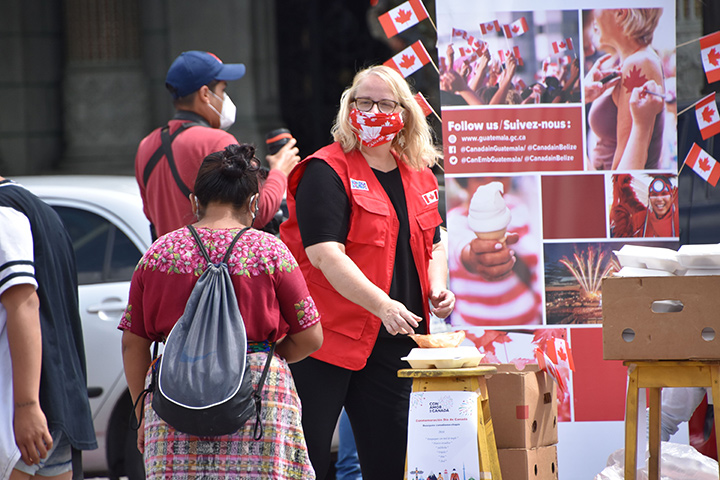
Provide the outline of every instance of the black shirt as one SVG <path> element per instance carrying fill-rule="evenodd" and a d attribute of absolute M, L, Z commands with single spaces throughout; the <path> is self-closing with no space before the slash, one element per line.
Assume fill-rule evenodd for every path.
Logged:
<path fill-rule="evenodd" d="M 321 242 L 332 241 L 344 244 L 348 234 L 351 205 L 343 184 L 338 174 L 326 163 L 319 159 L 311 159 L 298 185 L 296 195 L 296 211 L 300 233 L 305 248 Z M 419 277 L 410 246 L 410 232 L 407 208 L 402 180 L 399 168 L 386 172 L 372 170 L 392 203 L 399 221 L 399 229 L 389 297 L 402 303 L 412 312 L 419 316 L 423 316 L 423 300 Z M 422 333 L 426 332 L 425 325 L 421 323 L 415 330 Z M 434 243 L 440 242 L 440 231 L 436 228 Z M 380 332 L 380 336 L 390 336 L 383 326 Z"/>

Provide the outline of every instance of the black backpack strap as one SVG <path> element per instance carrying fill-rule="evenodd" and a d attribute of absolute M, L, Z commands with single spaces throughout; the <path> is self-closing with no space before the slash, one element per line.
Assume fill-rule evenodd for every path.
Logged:
<path fill-rule="evenodd" d="M 200 250 L 206 261 L 209 266 L 212 263 L 208 253 L 201 240 L 198 233 L 195 228 L 191 225 L 186 225 L 198 245 Z M 239 239 L 241 235 L 251 227 L 244 227 L 241 231 L 236 234 L 232 240 L 223 258 L 222 263 L 226 264 L 234 247 L 236 243 Z"/>
<path fill-rule="evenodd" d="M 273 357 L 276 345 L 276 342 L 273 342 L 269 351 L 265 365 L 256 389 L 253 393 L 253 397 L 255 401 L 256 414 L 256 418 L 254 430 L 254 438 L 256 441 L 261 439 L 263 435 L 263 430 L 261 416 L 262 402 L 262 398 L 261 394 L 268 374 L 270 365 Z"/>
<path fill-rule="evenodd" d="M 154 391 L 157 380 L 157 368 L 158 366 L 156 361 L 158 357 L 159 345 L 160 341 L 155 341 L 153 349 L 153 360 L 151 363 L 152 370 L 150 383 L 147 388 L 140 392 L 138 397 L 133 404 L 130 414 L 129 427 L 136 432 L 139 428 L 144 416 L 144 409 L 141 409 L 140 419 L 138 419 L 135 414 L 138 404 L 142 405 L 146 396 Z"/>
<path fill-rule="evenodd" d="M 206 261 L 208 266 L 212 263 L 208 253 L 203 244 L 196 229 L 191 225 L 187 225 L 188 230 L 189 230 L 197 244 L 200 250 Z"/>
<path fill-rule="evenodd" d="M 223 258 L 222 263 L 226 265 L 230 257 L 232 251 L 236 243 L 239 239 L 241 235 L 247 231 L 250 227 L 244 227 L 241 231 L 237 233 L 231 242 L 227 249 L 226 253 Z"/>
<path fill-rule="evenodd" d="M 146 187 L 149 178 L 152 172 L 164 155 L 166 157 L 166 151 L 164 142 L 153 154 L 148 161 L 143 172 L 143 183 Z M 181 124 L 177 130 L 173 134 L 169 136 L 169 142 L 172 143 L 177 136 L 188 128 L 196 126 L 203 126 L 202 124 L 195 122 L 186 122 Z M 165 125 L 161 130 L 161 139 L 162 137 L 162 131 L 165 130 L 169 131 L 169 126 Z M 175 171 L 174 158 L 171 165 L 171 170 Z M 175 179 L 177 184 L 178 181 L 177 176 Z M 180 189 L 184 193 L 183 188 Z M 170 150 L 172 156 L 171 148 Z"/>

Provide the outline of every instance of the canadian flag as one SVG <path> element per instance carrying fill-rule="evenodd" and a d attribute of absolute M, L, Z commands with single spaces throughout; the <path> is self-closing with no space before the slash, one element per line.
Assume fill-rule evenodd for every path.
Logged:
<path fill-rule="evenodd" d="M 428 18 L 428 14 L 423 3 L 419 0 L 409 0 L 396 7 L 378 17 L 378 19 L 387 37 L 389 38 L 417 24 L 424 19 Z"/>
<path fill-rule="evenodd" d="M 575 371 L 574 361 L 570 347 L 566 340 L 563 338 L 555 338 L 546 343 L 546 351 L 548 356 L 557 366 L 566 368 L 570 370 Z"/>
<path fill-rule="evenodd" d="M 565 40 L 552 42 L 553 53 L 557 54 L 562 51 L 569 50 L 573 50 L 572 38 L 568 37 Z"/>
<path fill-rule="evenodd" d="M 486 23 L 480 23 L 480 28 L 483 35 L 501 32 L 501 28 L 498 20 L 494 20 Z"/>
<path fill-rule="evenodd" d="M 548 355 L 539 348 L 535 348 L 534 353 L 537 362 L 540 369 L 548 373 L 557 383 L 560 391 L 565 392 L 567 389 L 567 385 L 563 376 L 559 371 L 556 364 L 555 365 Z"/>
<path fill-rule="evenodd" d="M 715 159 L 696 144 L 693 145 L 684 162 L 693 169 L 696 173 L 713 186 L 716 186 L 718 181 L 720 178 L 720 166 Z"/>
<path fill-rule="evenodd" d="M 503 28 L 506 38 L 511 38 L 519 36 L 527 32 L 528 30 L 528 26 L 525 17 L 521 17 L 521 18 L 513 22 L 508 25 L 504 25 Z"/>
<path fill-rule="evenodd" d="M 419 92 L 414 95 L 414 98 L 421 108 L 423 112 L 426 117 L 433 113 L 433 110 L 431 106 L 424 97 L 421 92 Z"/>
<path fill-rule="evenodd" d="M 502 63 L 506 63 L 506 58 L 510 57 L 511 51 L 509 50 L 502 49 L 497 52 Z M 512 51 L 517 61 L 518 65 L 523 66 L 523 61 L 520 55 L 519 47 L 514 45 Z"/>
<path fill-rule="evenodd" d="M 712 83 L 716 81 L 720 80 L 720 31 L 719 31 L 700 38 L 701 57 L 703 66 L 705 71 L 708 83 Z"/>
<path fill-rule="evenodd" d="M 475 38 L 466 31 L 460 29 L 452 28 L 452 38 L 454 42 L 458 38 L 464 40 L 467 44 L 469 48 L 465 48 L 465 51 L 473 52 L 478 49 L 483 45 L 483 41 Z M 463 46 L 459 49 L 463 52 Z"/>
<path fill-rule="evenodd" d="M 715 91 L 698 102 L 695 107 L 695 113 L 702 137 L 705 140 L 719 133 L 720 133 L 720 114 L 719 116 L 715 96 Z"/>
<path fill-rule="evenodd" d="M 425 65 L 430 62 L 430 56 L 422 43 L 419 40 L 414 43 L 400 52 L 384 63 L 387 66 L 396 70 L 404 76 L 402 77 L 407 77 L 415 72 Z"/>

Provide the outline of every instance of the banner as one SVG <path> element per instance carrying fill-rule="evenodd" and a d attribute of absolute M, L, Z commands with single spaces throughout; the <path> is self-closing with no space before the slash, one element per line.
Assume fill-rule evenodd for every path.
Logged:
<path fill-rule="evenodd" d="M 678 248 L 677 148 L 674 70 L 666 66 L 675 64 L 675 1 L 627 0 L 620 10 L 606 9 L 603 1 L 582 0 L 572 3 L 550 0 L 542 5 L 526 0 L 505 3 L 437 0 L 436 4 L 445 169 L 450 287 L 457 297 L 455 310 L 447 322 L 451 328 L 467 330 L 469 339 L 494 362 L 534 363 L 554 337 L 565 339 L 572 348 L 576 369 L 558 368 L 559 381 L 568 387 L 559 393 L 559 422 L 623 422 L 626 372 L 621 363 L 602 361 L 601 279 L 620 269 L 612 253 L 626 244 Z M 454 30 L 483 40 L 491 58 L 481 58 L 464 71 L 461 58 L 450 64 L 444 58 Z M 449 69 L 466 73 L 464 89 L 452 92 L 450 81 L 442 81 Z M 489 192 L 501 190 L 504 205 L 496 205 Z M 508 247 L 515 257 L 499 268 Z"/>

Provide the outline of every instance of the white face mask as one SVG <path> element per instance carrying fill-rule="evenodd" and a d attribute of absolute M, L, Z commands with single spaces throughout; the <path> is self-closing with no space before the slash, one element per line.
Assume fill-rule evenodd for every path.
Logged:
<path fill-rule="evenodd" d="M 210 91 L 214 96 L 222 101 L 222 109 L 220 113 L 214 108 L 212 104 L 208 104 L 213 110 L 220 118 L 220 129 L 227 130 L 234 124 L 236 116 L 236 107 L 232 101 L 227 93 L 224 93 L 224 98 L 220 97 L 210 90 Z"/>

